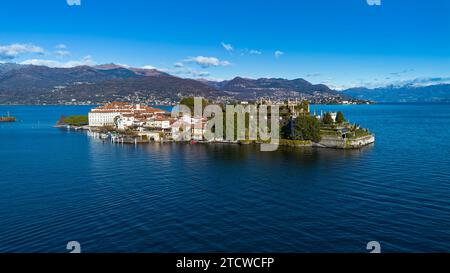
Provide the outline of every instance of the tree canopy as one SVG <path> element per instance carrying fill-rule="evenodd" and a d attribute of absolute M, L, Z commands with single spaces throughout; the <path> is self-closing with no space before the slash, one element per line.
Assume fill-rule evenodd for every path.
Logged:
<path fill-rule="evenodd" d="M 180 105 L 184 105 L 188 107 L 189 107 L 192 112 L 194 111 L 194 101 L 195 101 L 193 97 L 188 97 L 181 99 L 180 104 Z M 207 100 L 203 99 L 202 100 L 202 110 L 204 110 L 204 108 L 210 103 Z"/>
<path fill-rule="evenodd" d="M 77 126 L 81 126 L 86 125 L 89 123 L 88 118 L 88 116 L 76 115 L 77 116 L 72 116 L 66 117 L 62 116 L 60 120 L 63 119 L 64 123 L 68 125 Z"/>
<path fill-rule="evenodd" d="M 341 124 L 346 121 L 345 120 L 343 113 L 339 111 L 337 114 L 336 118 L 336 122 L 339 124 Z"/>
<path fill-rule="evenodd" d="M 282 136 L 287 139 L 296 140 L 309 140 L 315 142 L 319 142 L 321 139 L 320 132 L 320 128 L 319 121 L 314 117 L 307 115 L 301 115 L 296 118 L 289 121 L 286 125 L 282 127 Z"/>
<path fill-rule="evenodd" d="M 324 124 L 326 124 L 330 125 L 334 123 L 333 119 L 330 113 L 329 112 L 325 113 L 325 114 L 322 121 L 323 121 Z"/>

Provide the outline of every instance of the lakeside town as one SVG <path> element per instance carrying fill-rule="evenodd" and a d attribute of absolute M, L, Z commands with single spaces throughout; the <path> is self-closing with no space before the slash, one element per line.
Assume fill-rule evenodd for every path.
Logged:
<path fill-rule="evenodd" d="M 272 101 L 273 103 L 282 104 L 287 100 L 308 100 L 311 104 L 332 105 L 346 105 L 369 104 L 375 104 L 375 102 L 346 96 L 346 97 L 338 95 L 325 95 L 318 92 L 311 95 L 293 93 L 284 96 L 276 95 L 260 97 L 257 100 L 263 99 Z M 114 101 L 118 102 L 137 103 L 148 105 L 169 106 L 176 106 L 180 100 L 185 96 L 180 95 L 171 98 L 155 96 L 147 96 L 139 94 L 134 94 L 121 97 L 117 97 Z M 69 100 L 59 100 L 53 101 L 43 100 L 38 104 L 45 105 L 91 105 L 106 104 L 110 101 L 95 101 L 87 99 L 78 99 L 72 98 Z M 219 96 L 215 97 L 210 97 L 207 99 L 216 104 L 227 104 L 234 103 L 236 100 L 234 96 Z M 195 94 L 190 94 L 187 96 L 195 96 Z"/>
<path fill-rule="evenodd" d="M 92 109 L 87 116 L 60 117 L 56 127 L 87 131 L 90 136 L 117 143 L 128 143 L 135 144 L 142 143 L 184 141 L 194 144 L 199 143 L 261 144 L 266 142 L 258 137 L 253 139 L 248 137 L 248 121 L 254 117 L 247 113 L 245 119 L 246 138 L 239 140 L 230 140 L 222 136 L 207 140 L 205 136 L 207 124 L 210 119 L 203 117 L 194 117 L 185 113 L 175 117 L 170 112 L 139 103 L 117 102 L 111 102 Z M 375 142 L 375 137 L 370 131 L 346 120 L 342 112 L 311 113 L 309 102 L 305 100 L 288 100 L 283 102 L 260 99 L 256 105 L 278 106 L 279 111 L 280 129 L 280 136 L 279 145 L 295 147 L 300 146 L 346 149 L 360 148 Z M 194 106 L 194 98 L 183 98 L 178 105 L 187 105 L 192 111 Z M 188 125 L 190 132 L 189 139 L 183 138 L 183 128 L 180 124 Z M 249 101 L 242 101 L 234 104 L 245 107 L 249 105 Z M 203 99 L 204 106 L 213 103 Z"/>

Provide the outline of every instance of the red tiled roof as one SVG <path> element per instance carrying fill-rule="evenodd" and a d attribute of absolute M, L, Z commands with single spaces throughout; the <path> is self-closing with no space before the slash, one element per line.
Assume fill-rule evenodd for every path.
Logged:
<path fill-rule="evenodd" d="M 163 113 L 165 114 L 169 112 L 163 110 L 150 107 L 145 105 L 133 104 L 122 102 L 112 102 L 91 110 L 91 112 L 102 113 L 111 113 L 109 112 L 118 113 L 152 113 L 152 114 L 159 113 Z"/>
<path fill-rule="evenodd" d="M 162 117 L 158 117 L 153 120 L 157 121 L 168 121 L 169 119 Z"/>

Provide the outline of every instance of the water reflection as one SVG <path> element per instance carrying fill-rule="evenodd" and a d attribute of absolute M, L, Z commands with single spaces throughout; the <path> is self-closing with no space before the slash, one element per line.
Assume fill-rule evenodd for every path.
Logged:
<path fill-rule="evenodd" d="M 338 163 L 344 160 L 356 160 L 365 155 L 373 152 L 374 145 L 370 145 L 360 149 L 348 150 L 333 149 L 309 147 L 286 147 L 280 146 L 277 151 L 269 152 L 261 152 L 258 145 L 215 144 L 196 144 L 194 145 L 186 143 L 153 143 L 133 145 L 134 144 L 114 144 L 107 141 L 96 139 L 91 139 L 90 143 L 93 154 L 101 152 L 110 149 L 123 149 L 125 153 L 129 153 L 131 149 L 138 154 L 143 153 L 158 161 L 166 162 L 176 158 L 170 158 L 175 154 L 180 159 L 192 159 L 194 163 L 203 159 L 207 159 L 219 163 L 232 161 L 235 162 L 243 162 L 254 159 L 260 162 L 271 163 L 275 165 L 281 162 L 289 161 L 297 165 L 314 165 L 327 162 L 329 164 Z M 104 145 L 111 145 L 105 149 Z"/>

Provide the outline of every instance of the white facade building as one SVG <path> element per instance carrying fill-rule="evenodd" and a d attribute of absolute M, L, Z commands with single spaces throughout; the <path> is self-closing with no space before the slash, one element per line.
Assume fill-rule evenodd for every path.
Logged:
<path fill-rule="evenodd" d="M 157 118 L 156 119 L 150 120 L 147 121 L 145 125 L 146 126 L 152 128 L 164 129 L 168 129 L 171 128 L 170 121 L 170 119 L 166 118 L 167 119 Z"/>
<path fill-rule="evenodd" d="M 94 127 L 111 126 L 115 126 L 119 127 L 119 118 L 123 115 L 144 115 L 149 116 L 161 114 L 167 114 L 164 110 L 157 109 L 146 106 L 142 106 L 139 104 L 132 104 L 120 102 L 113 102 L 97 108 L 91 110 L 89 114 L 89 126 Z M 124 123 L 128 124 L 132 118 L 127 118 L 127 120 L 122 122 L 121 126 L 125 126 Z"/>
<path fill-rule="evenodd" d="M 334 123 L 335 121 L 336 123 L 337 113 L 336 112 L 330 112 L 331 117 Z"/>
<path fill-rule="evenodd" d="M 134 125 L 136 121 L 135 116 L 132 114 L 120 114 L 117 119 L 117 123 L 116 125 L 119 130 L 125 130 L 125 129 Z"/>
<path fill-rule="evenodd" d="M 195 140 L 199 141 L 204 139 L 205 127 L 207 120 L 206 118 L 194 118 L 188 115 L 184 115 L 178 119 L 176 123 L 172 124 L 172 138 L 179 141 L 182 135 L 187 136 L 183 130 L 187 128 L 190 128 L 189 136 L 191 140 Z M 183 140 L 188 140 L 187 138 Z"/>
<path fill-rule="evenodd" d="M 89 126 L 94 127 L 111 126 L 115 126 L 115 120 L 119 115 L 120 117 L 120 112 L 90 112 L 88 116 L 89 122 Z"/>

